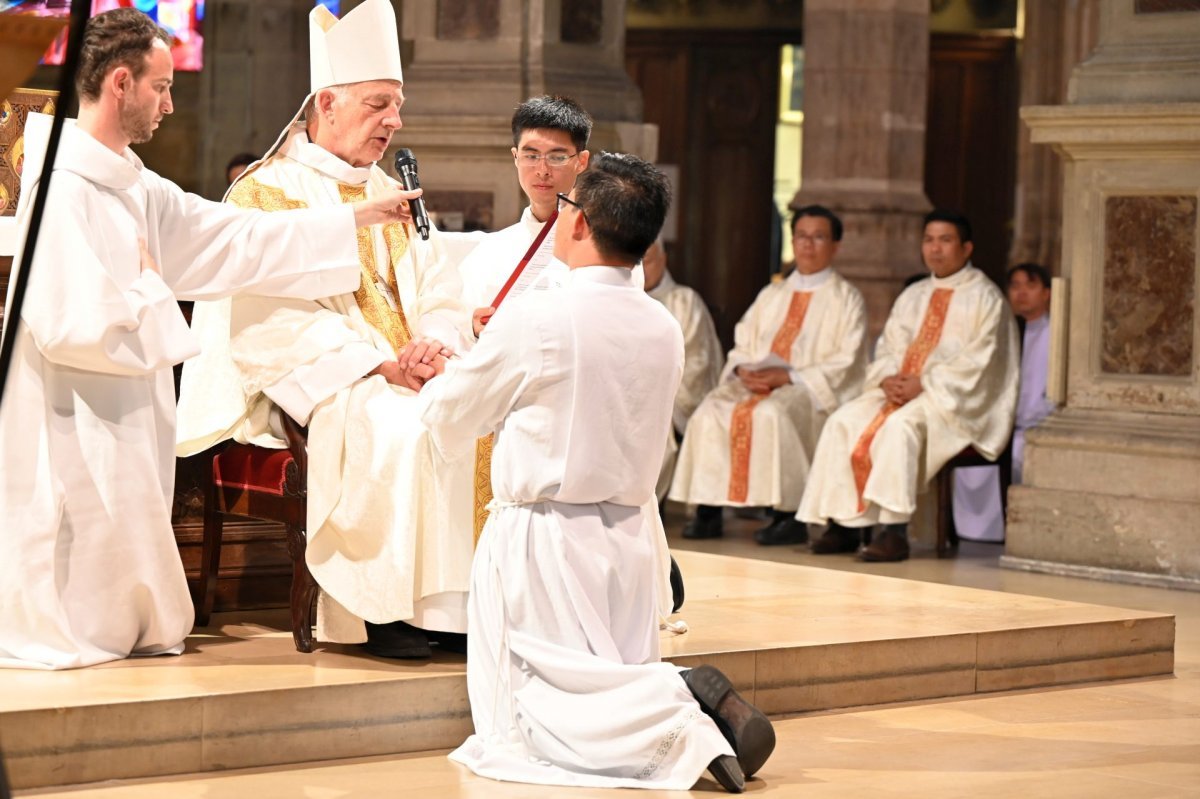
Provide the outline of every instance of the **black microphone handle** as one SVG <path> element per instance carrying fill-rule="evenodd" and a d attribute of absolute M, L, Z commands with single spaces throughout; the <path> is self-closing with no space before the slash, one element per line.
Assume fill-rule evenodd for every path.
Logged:
<path fill-rule="evenodd" d="M 398 153 L 395 166 L 397 173 L 405 190 L 411 191 L 421 188 L 415 166 L 415 161 L 410 154 L 408 160 Z M 409 201 L 410 208 L 413 216 L 413 223 L 422 239 L 428 241 L 430 234 L 430 225 L 423 198 L 419 197 Z"/>

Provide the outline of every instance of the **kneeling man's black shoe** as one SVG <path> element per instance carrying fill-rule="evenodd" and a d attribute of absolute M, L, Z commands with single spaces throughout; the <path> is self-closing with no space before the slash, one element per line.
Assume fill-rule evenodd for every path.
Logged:
<path fill-rule="evenodd" d="M 704 712 L 713 719 L 736 753 L 738 762 L 745 778 L 749 779 L 761 768 L 773 751 L 776 741 L 775 733 L 770 722 L 762 712 L 746 701 L 735 691 L 729 679 L 714 666 L 705 665 L 680 673 Z"/>
<path fill-rule="evenodd" d="M 720 755 L 709 764 L 708 771 L 729 793 L 742 793 L 745 789 L 745 776 L 736 758 L 730 755 Z"/>
<path fill-rule="evenodd" d="M 364 649 L 371 654 L 379 657 L 401 659 L 426 659 L 432 656 L 431 648 L 427 637 L 423 631 L 402 621 L 395 621 L 380 625 L 366 622 L 368 640 L 363 645 Z"/>
<path fill-rule="evenodd" d="M 754 535 L 755 540 L 758 544 L 766 546 L 794 544 L 805 544 L 808 540 L 808 532 L 806 524 L 794 518 L 795 515 L 777 512 L 772 523 L 756 531 Z"/>
<path fill-rule="evenodd" d="M 674 557 L 670 555 L 670 566 L 669 581 L 672 592 L 672 613 L 678 612 L 684 603 L 685 597 L 685 589 L 681 571 Z"/>

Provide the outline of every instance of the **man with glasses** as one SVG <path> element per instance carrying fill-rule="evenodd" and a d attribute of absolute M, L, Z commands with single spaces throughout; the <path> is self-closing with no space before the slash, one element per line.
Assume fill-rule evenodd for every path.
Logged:
<path fill-rule="evenodd" d="M 764 546 L 807 542 L 807 527 L 794 518 L 807 480 L 811 458 L 826 418 L 841 404 L 859 393 L 865 369 L 866 308 L 860 292 L 831 268 L 842 236 L 841 220 L 824 206 L 810 205 L 796 210 L 792 225 L 796 267 L 786 279 L 764 287 L 735 329 L 735 345 L 728 358 L 720 385 L 707 395 L 689 421 L 669 495 L 672 500 L 699 505 L 683 532 L 684 538 L 701 539 L 722 536 L 722 506 L 773 508 L 767 525 L 755 532 L 755 540 Z"/>
<path fill-rule="evenodd" d="M 682 331 L 669 312 L 643 292 L 631 273 L 659 231 L 670 200 L 666 178 L 653 166 L 632 156 L 600 153 L 571 194 L 561 193 L 554 253 L 569 269 L 562 286 L 551 292 L 527 292 L 500 309 L 475 347 L 462 360 L 434 360 L 439 372 L 421 391 L 422 419 L 446 457 L 470 452 L 477 437 L 496 430 L 493 510 L 476 551 L 470 591 L 467 679 L 475 732 L 450 758 L 492 779 L 556 785 L 688 790 L 707 769 L 729 791 L 739 792 L 770 755 L 776 739 L 768 719 L 738 696 L 725 676 L 709 665 L 687 670 L 660 661 L 657 605 L 660 527 L 654 503 L 654 489 L 683 363 Z"/>
<path fill-rule="evenodd" d="M 462 263 L 463 299 L 468 308 L 476 309 L 474 331 L 479 333 L 492 310 L 491 303 L 556 211 L 559 194 L 570 192 L 577 178 L 588 166 L 590 154 L 586 148 L 592 128 L 592 118 L 574 100 L 564 97 L 546 95 L 530 99 L 518 106 L 512 118 L 513 147 L 512 152 L 520 186 L 530 203 L 517 223 L 487 236 Z M 547 258 L 553 250 L 553 231 L 551 227 L 539 246 Z M 547 274 L 534 287 L 552 286 L 551 275 Z M 551 265 L 549 271 L 562 271 Z"/>

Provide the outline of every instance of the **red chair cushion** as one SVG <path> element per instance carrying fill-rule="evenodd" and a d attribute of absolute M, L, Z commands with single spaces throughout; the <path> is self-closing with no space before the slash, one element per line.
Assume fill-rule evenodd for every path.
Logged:
<path fill-rule="evenodd" d="M 234 442 L 213 458 L 213 479 L 216 486 L 268 493 L 283 496 L 287 467 L 294 461 L 290 451 L 264 448 Z"/>

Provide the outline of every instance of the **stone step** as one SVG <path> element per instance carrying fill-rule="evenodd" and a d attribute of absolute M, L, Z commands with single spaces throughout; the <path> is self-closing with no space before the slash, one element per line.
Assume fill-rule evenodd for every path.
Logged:
<path fill-rule="evenodd" d="M 13 787 L 18 789 L 447 749 L 460 743 L 471 730 L 463 656 L 440 653 L 428 662 L 387 661 L 366 656 L 356 647 L 328 645 L 308 656 L 294 652 L 283 612 L 216 615 L 213 627 L 193 633 L 181 657 L 136 659 L 68 672 L 0 670 L 0 739 Z M 1174 620 L 1172 616 L 800 566 L 677 551 L 689 595 L 682 615 L 692 629 L 680 637 L 663 633 L 663 656 L 684 667 L 709 662 L 724 670 L 746 696 L 772 715 L 1081 682 L 1165 674 L 1173 670 Z"/>

